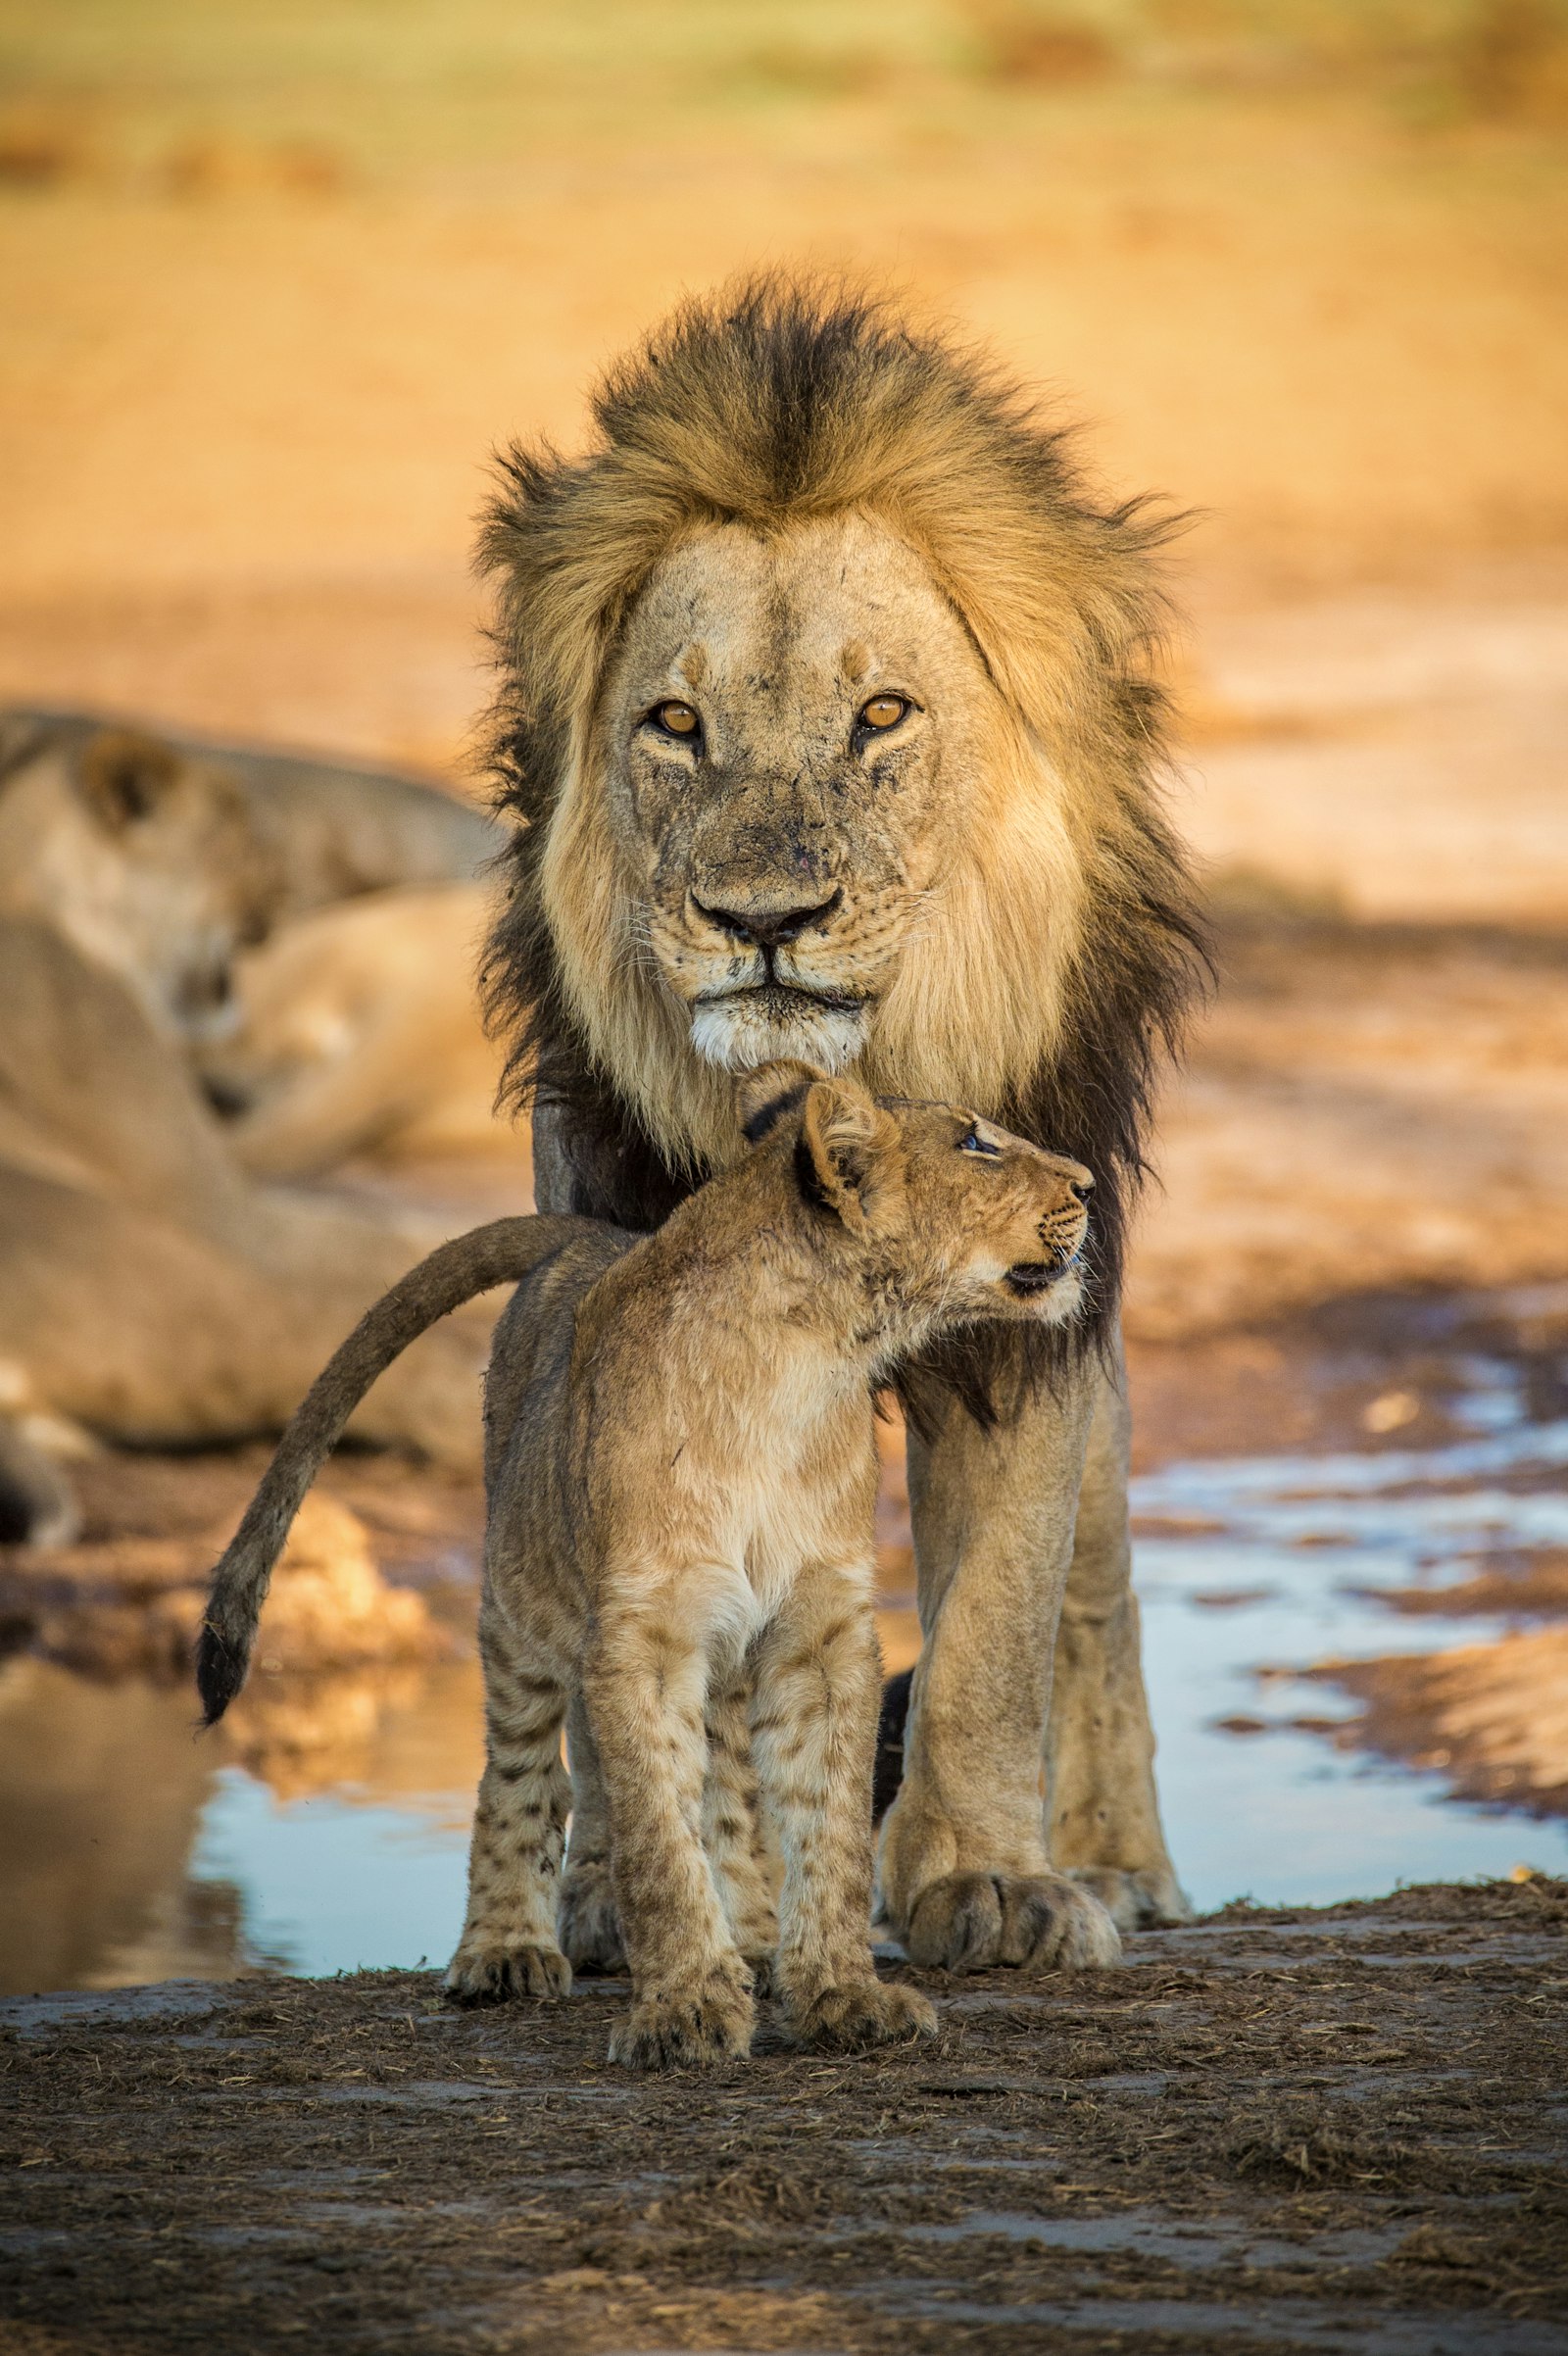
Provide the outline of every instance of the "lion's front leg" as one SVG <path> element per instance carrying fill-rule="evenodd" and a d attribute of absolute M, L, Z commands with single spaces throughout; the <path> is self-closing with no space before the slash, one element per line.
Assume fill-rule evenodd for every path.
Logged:
<path fill-rule="evenodd" d="M 1072 1560 L 1063 1601 L 1047 1743 L 1047 1781 L 1051 1853 L 1056 1865 L 1100 1895 L 1123 1931 L 1189 1920 L 1193 1911 L 1175 1876 L 1160 1822 L 1153 1771 L 1154 1741 L 1143 1680 L 1138 1604 L 1132 1589 L 1128 1502 L 1130 1425 L 1124 1372 L 1118 1354 L 1114 1377 L 1101 1379 L 1082 1482 Z"/>
<path fill-rule="evenodd" d="M 1071 1553 L 1078 1489 L 1095 1399 L 1096 1373 L 1087 1367 L 987 1434 L 954 1401 L 929 1445 L 909 1434 L 909 1469 L 924 1646 L 911 1688 L 904 1784 L 883 1827 L 878 1877 L 884 1909 L 914 1962 L 964 1972 L 1005 1965 L 1046 1971 L 1111 1963 L 1121 1952 L 1116 1927 L 1097 1897 L 1051 1867 L 1041 1791 L 1042 1758 L 1057 1626 Z"/>

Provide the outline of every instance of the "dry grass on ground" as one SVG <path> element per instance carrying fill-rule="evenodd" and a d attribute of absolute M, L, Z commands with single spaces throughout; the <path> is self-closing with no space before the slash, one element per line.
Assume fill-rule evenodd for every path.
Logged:
<path fill-rule="evenodd" d="M 1543 2356 L 1561 2348 L 1568 2210 L 1559 2084 L 1567 1887 L 1431 1888 L 1315 1914 L 1231 1912 L 1196 1930 L 1135 1940 L 1128 1969 L 1036 1989 L 1004 1973 L 932 1988 L 944 2011 L 937 2044 L 852 2061 L 803 2060 L 766 2032 L 750 2065 L 640 2083 L 603 2059 L 623 1984 L 585 1985 L 564 2006 L 459 2015 L 442 2005 L 434 1974 L 405 1972 L 15 2004 L 0 2012 L 11 2178 L 0 2347 L 23 2356 L 211 2349 L 486 2350 L 578 2356 L 635 2347 L 902 2351 L 1289 2349 Z"/>

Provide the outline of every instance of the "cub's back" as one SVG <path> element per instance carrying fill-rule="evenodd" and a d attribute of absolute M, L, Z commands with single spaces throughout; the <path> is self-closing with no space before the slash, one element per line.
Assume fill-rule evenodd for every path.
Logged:
<path fill-rule="evenodd" d="M 642 1238 L 610 1224 L 582 1221 L 582 1232 L 519 1283 L 496 1325 L 485 1386 L 485 1479 L 492 1497 L 514 1433 L 525 1423 L 530 1438 L 542 1440 L 559 1423 L 566 1403 L 578 1304 L 595 1282 Z"/>

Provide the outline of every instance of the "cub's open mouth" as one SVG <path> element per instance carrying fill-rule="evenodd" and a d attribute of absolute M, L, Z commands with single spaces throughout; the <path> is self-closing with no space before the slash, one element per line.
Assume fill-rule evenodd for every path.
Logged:
<path fill-rule="evenodd" d="M 1015 1297 L 1025 1298 L 1048 1291 L 1076 1265 L 1075 1255 L 1049 1263 L 1041 1261 L 1015 1263 L 1005 1271 L 1004 1280 L 1007 1288 Z"/>

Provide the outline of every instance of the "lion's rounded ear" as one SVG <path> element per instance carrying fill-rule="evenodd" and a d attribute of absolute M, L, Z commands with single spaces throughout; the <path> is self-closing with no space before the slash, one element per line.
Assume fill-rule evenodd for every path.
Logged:
<path fill-rule="evenodd" d="M 77 760 L 77 776 L 83 794 L 101 819 L 117 832 L 148 816 L 178 775 L 179 758 L 172 746 L 133 730 L 102 729 L 90 737 L 82 747 Z"/>
<path fill-rule="evenodd" d="M 796 1162 L 802 1192 L 820 1209 L 834 1213 L 853 1233 L 887 1233 L 899 1226 L 905 1207 L 905 1157 L 898 1124 L 855 1081 L 839 1078 L 816 1080 L 807 1092 Z"/>
<path fill-rule="evenodd" d="M 737 1083 L 735 1097 L 737 1118 L 746 1143 L 755 1145 L 767 1135 L 780 1119 L 798 1110 L 810 1087 L 825 1076 L 817 1068 L 794 1059 L 777 1059 L 742 1074 Z"/>

